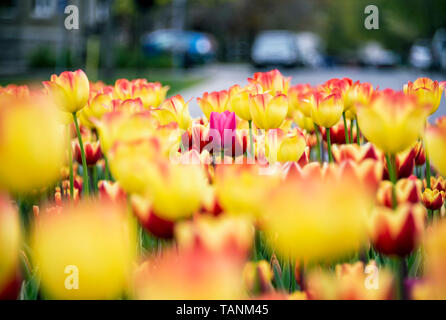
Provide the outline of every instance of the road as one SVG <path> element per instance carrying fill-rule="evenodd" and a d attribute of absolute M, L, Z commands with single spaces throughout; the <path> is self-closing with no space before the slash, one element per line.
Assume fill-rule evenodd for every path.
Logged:
<path fill-rule="evenodd" d="M 292 85 L 299 83 L 308 83 L 312 85 L 320 84 L 331 78 L 339 78 L 346 77 L 363 82 L 367 81 L 376 87 L 382 88 L 391 88 L 395 90 L 402 90 L 403 85 L 409 81 L 413 81 L 420 77 L 426 76 L 439 81 L 446 81 L 446 74 L 428 72 L 424 71 L 408 69 L 375 69 L 353 68 L 341 67 L 343 68 L 317 69 L 301 69 L 283 70 L 284 75 L 292 77 Z M 190 112 L 193 117 L 200 117 L 202 113 L 196 101 L 196 97 L 201 97 L 204 92 L 211 92 L 226 89 L 235 84 L 243 85 L 247 84 L 247 78 L 252 76 L 256 70 L 247 64 L 216 64 L 194 71 L 202 74 L 207 79 L 201 82 L 196 86 L 189 88 L 181 92 L 186 101 L 192 99 L 190 103 Z M 446 98 L 443 97 L 441 106 L 435 115 L 435 117 L 446 115 Z"/>

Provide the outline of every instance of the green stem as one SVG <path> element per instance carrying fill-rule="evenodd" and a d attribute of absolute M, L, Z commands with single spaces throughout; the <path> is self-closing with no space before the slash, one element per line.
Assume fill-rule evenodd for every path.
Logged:
<path fill-rule="evenodd" d="M 333 157 L 331 145 L 331 133 L 330 128 L 326 128 L 327 139 L 328 149 L 329 163 L 333 163 Z"/>
<path fill-rule="evenodd" d="M 76 113 L 74 111 L 73 116 L 73 117 L 79 142 L 81 153 L 83 169 L 83 176 L 84 194 L 87 195 L 89 194 L 89 182 L 88 171 L 85 154 L 82 138 L 80 131 Z"/>
<path fill-rule="evenodd" d="M 108 158 L 104 155 L 105 168 L 104 172 L 105 170 L 104 176 L 105 174 L 105 180 L 112 181 L 112 177 L 110 171 L 108 160 Z"/>
<path fill-rule="evenodd" d="M 348 129 L 346 115 L 345 111 L 343 114 L 344 128 L 345 134 L 345 138 L 346 144 L 350 144 L 350 139 Z"/>
<path fill-rule="evenodd" d="M 387 164 L 388 168 L 389 176 L 393 186 L 392 187 L 392 205 L 395 210 L 397 206 L 397 202 L 395 186 L 397 181 L 397 177 L 396 172 L 394 165 L 395 161 L 395 156 L 393 155 L 386 155 Z"/>
<path fill-rule="evenodd" d="M 254 152 L 254 146 L 253 129 L 252 120 L 250 120 L 249 123 L 249 127 L 250 143 L 250 150 L 252 159 L 255 159 Z"/>
<path fill-rule="evenodd" d="M 321 140 L 319 135 L 320 129 L 319 131 L 319 127 L 315 122 L 314 124 L 316 137 L 317 139 L 317 153 L 319 162 L 322 163 L 321 150 Z"/>
<path fill-rule="evenodd" d="M 350 128 L 349 132 L 350 136 L 350 142 L 353 143 L 354 143 L 353 129 L 354 123 L 352 119 L 350 122 Z"/>
<path fill-rule="evenodd" d="M 361 144 L 361 135 L 359 125 L 359 123 L 357 118 L 357 116 L 355 121 L 356 123 L 357 139 L 357 143 L 359 147 Z"/>
<path fill-rule="evenodd" d="M 69 169 L 70 189 L 70 199 L 73 199 L 74 195 L 74 182 L 73 163 L 72 148 L 71 139 L 70 128 L 71 127 L 67 126 L 67 134 L 69 145 L 68 149 L 69 163 Z"/>

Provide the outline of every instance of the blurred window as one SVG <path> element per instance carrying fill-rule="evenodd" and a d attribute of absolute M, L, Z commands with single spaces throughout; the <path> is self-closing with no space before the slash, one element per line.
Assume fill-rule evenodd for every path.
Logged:
<path fill-rule="evenodd" d="M 16 15 L 17 9 L 17 5 L 16 0 L 2 0 L 0 3 L 0 17 L 3 18 L 12 18 Z"/>
<path fill-rule="evenodd" d="M 45 19 L 53 17 L 56 11 L 57 7 L 57 0 L 33 0 L 32 3 L 32 15 L 34 18 Z"/>

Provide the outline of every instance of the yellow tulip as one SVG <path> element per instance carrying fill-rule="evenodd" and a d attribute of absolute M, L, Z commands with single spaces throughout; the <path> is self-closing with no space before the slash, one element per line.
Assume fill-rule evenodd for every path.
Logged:
<path fill-rule="evenodd" d="M 341 93 L 337 90 L 333 90 L 330 94 L 320 90 L 313 93 L 309 100 L 311 105 L 311 117 L 315 123 L 321 127 L 325 128 L 329 128 L 337 124 L 341 118 L 344 110 Z"/>
<path fill-rule="evenodd" d="M 35 97 L 31 99 L 0 99 L 0 187 L 15 193 L 27 193 L 37 189 L 49 186 L 58 179 L 64 162 L 66 146 L 65 131 L 63 126 L 59 125 L 58 118 L 50 101 L 41 97 Z"/>
<path fill-rule="evenodd" d="M 410 82 L 404 86 L 404 93 L 416 96 L 418 104 L 423 107 L 426 105 L 430 105 L 430 110 L 429 115 L 434 114 L 438 109 L 440 105 L 442 96 L 446 82 L 439 83 L 428 78 L 418 78 L 414 83 Z"/>
<path fill-rule="evenodd" d="M 135 140 L 152 137 L 154 132 L 157 127 L 157 121 L 149 112 L 141 112 L 133 114 L 129 114 L 121 111 L 122 112 L 114 112 L 104 115 L 103 120 L 96 123 L 102 150 L 106 155 L 111 147 L 117 142 L 133 141 Z"/>
<path fill-rule="evenodd" d="M 311 117 L 311 109 L 310 98 L 313 93 L 313 88 L 308 84 L 303 85 L 302 84 L 291 87 L 288 92 L 289 108 L 288 117 L 293 117 L 295 112 L 299 111 L 307 117 Z"/>
<path fill-rule="evenodd" d="M 192 122 L 188 107 L 188 103 L 186 103 L 181 95 L 177 95 L 167 100 L 163 103 L 159 109 L 155 110 L 155 115 L 161 124 L 162 125 L 166 125 L 172 122 L 177 122 L 180 129 L 184 130 L 188 130 Z"/>
<path fill-rule="evenodd" d="M 237 84 L 236 86 L 231 87 L 229 92 L 230 98 L 230 102 L 231 110 L 240 118 L 247 121 L 251 121 L 252 119 L 249 106 L 250 104 L 250 97 L 251 91 L 249 90 L 240 88 Z"/>
<path fill-rule="evenodd" d="M 425 124 L 429 109 L 417 107 L 414 99 L 401 92 L 395 92 L 392 90 L 388 89 L 374 95 L 369 105 L 357 105 L 357 115 L 360 129 L 365 137 L 384 152 L 388 154 L 396 154 L 407 149 L 417 141 L 420 137 Z"/>
<path fill-rule="evenodd" d="M 288 112 L 288 101 L 286 96 L 282 94 L 276 96 L 272 96 L 269 92 L 264 94 L 251 95 L 250 102 L 250 110 L 254 124 L 260 129 L 264 129 L 266 130 L 279 128 L 285 120 Z"/>
<path fill-rule="evenodd" d="M 56 214 L 48 212 L 38 218 L 32 237 L 32 245 L 34 256 L 34 262 L 40 273 L 42 291 L 47 298 L 56 299 L 93 299 L 98 300 L 119 298 L 128 288 L 129 278 L 136 251 L 134 226 L 126 215 L 122 207 L 105 203 L 82 203 L 74 207 L 63 208 L 61 214 Z"/>
<path fill-rule="evenodd" d="M 60 76 L 54 75 L 51 76 L 51 80 L 43 83 L 48 93 L 54 100 L 54 102 L 59 109 L 65 112 L 72 113 L 78 112 L 87 105 L 89 97 L 90 85 L 86 75 L 81 69 L 74 72 L 67 71 L 60 74 Z"/>
<path fill-rule="evenodd" d="M 270 163 L 273 163 L 277 161 L 282 162 L 298 162 L 301 158 L 304 153 L 307 146 L 305 137 L 301 132 L 296 129 L 287 134 L 280 129 L 274 130 L 269 130 L 266 143 L 266 155 Z"/>
<path fill-rule="evenodd" d="M 305 130 L 308 132 L 312 132 L 315 130 L 314 123 L 311 117 L 306 117 L 301 111 L 297 110 L 293 113 L 293 119 L 296 124 L 303 130 Z"/>
<path fill-rule="evenodd" d="M 108 154 L 110 169 L 113 176 L 127 193 L 133 193 L 142 194 L 153 181 L 158 174 L 155 172 L 158 168 L 154 167 L 152 164 L 160 154 L 160 144 L 158 139 L 154 138 L 147 138 L 131 141 L 117 142 Z"/>
<path fill-rule="evenodd" d="M 138 79 L 131 81 L 124 79 L 118 79 L 115 84 L 115 97 L 122 100 L 134 99 L 139 98 L 142 100 L 143 104 L 146 109 L 150 109 L 159 107 L 166 97 L 168 90 L 171 88 L 167 86 L 163 86 L 158 82 L 151 83 L 144 79 Z"/>
<path fill-rule="evenodd" d="M 221 113 L 227 111 L 231 111 L 230 109 L 229 92 L 226 90 L 221 90 L 223 91 L 209 93 L 207 92 L 204 93 L 202 98 L 196 98 L 199 106 L 208 120 L 209 120 L 212 112 Z"/>
<path fill-rule="evenodd" d="M 151 199 L 153 212 L 158 216 L 169 221 L 176 221 L 190 217 L 200 209 L 202 204 L 202 195 L 207 185 L 207 179 L 200 165 L 193 165 L 173 164 L 168 161 L 154 164 L 153 177 L 152 183 L 147 185 L 146 191 L 145 195 Z"/>
<path fill-rule="evenodd" d="M 427 151 L 430 157 L 431 162 L 440 173 L 444 176 L 446 176 L 446 126 L 430 126 L 426 129 L 425 136 L 425 142 Z"/>
<path fill-rule="evenodd" d="M 344 175 L 340 180 L 333 173 L 333 167 L 331 171 L 327 171 L 325 179 L 317 174 L 288 179 L 278 188 L 273 189 L 263 202 L 264 206 L 263 214 L 264 228 L 269 241 L 278 254 L 284 257 L 289 257 L 307 262 L 332 261 L 352 253 L 359 249 L 365 239 L 366 223 L 366 218 L 373 201 L 371 196 L 362 187 L 353 176 Z"/>

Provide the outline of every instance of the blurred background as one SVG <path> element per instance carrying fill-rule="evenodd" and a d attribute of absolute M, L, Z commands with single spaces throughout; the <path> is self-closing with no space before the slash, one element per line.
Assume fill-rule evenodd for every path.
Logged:
<path fill-rule="evenodd" d="M 363 24 L 368 15 L 364 11 L 371 0 L 127 0 L 0 0 L 0 85 L 11 83 L 31 83 L 47 79 L 53 73 L 58 73 L 67 69 L 84 69 L 91 80 L 101 80 L 110 83 L 119 78 L 147 78 L 151 81 L 160 81 L 171 86 L 170 94 L 182 93 L 186 100 L 200 96 L 203 92 L 226 89 L 236 83 L 243 85 L 253 72 L 277 67 L 285 74 L 293 77 L 293 84 L 300 82 L 317 84 L 334 77 L 349 77 L 355 80 L 368 81 L 377 86 L 401 89 L 403 84 L 420 76 L 428 76 L 436 80 L 446 80 L 446 0 L 374 0 L 373 4 L 379 8 L 379 30 L 367 30 Z M 75 4 L 79 10 L 79 30 L 65 29 L 65 7 Z M 198 116 L 200 112 L 194 100 L 191 104 L 191 115 Z M 443 104 L 439 113 L 446 114 Z"/>

